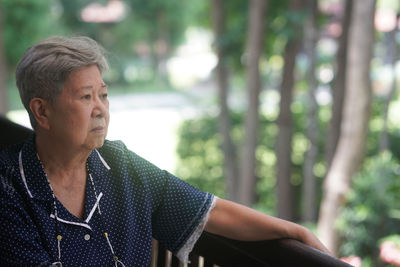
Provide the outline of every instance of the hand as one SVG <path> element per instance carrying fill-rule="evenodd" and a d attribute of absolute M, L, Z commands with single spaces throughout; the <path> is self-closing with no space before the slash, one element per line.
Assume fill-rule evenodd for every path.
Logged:
<path fill-rule="evenodd" d="M 304 227 L 301 235 L 300 236 L 300 241 L 305 244 L 314 248 L 330 255 L 330 256 L 334 256 L 314 234 L 312 231 Z"/>

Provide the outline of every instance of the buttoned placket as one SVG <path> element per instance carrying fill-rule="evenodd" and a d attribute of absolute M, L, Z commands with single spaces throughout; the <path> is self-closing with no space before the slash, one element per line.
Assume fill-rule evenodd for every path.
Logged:
<path fill-rule="evenodd" d="M 82 238 L 86 241 L 90 241 L 92 236 L 93 230 L 90 225 L 90 221 L 98 210 L 103 193 L 101 191 L 96 199 L 96 197 L 91 185 L 87 178 L 87 182 L 85 192 L 85 219 L 81 220 L 73 215 L 57 200 L 56 202 L 58 212 L 57 215 L 57 220 L 61 223 L 67 225 L 71 225 L 85 228 L 85 233 Z M 46 178 L 45 173 L 36 173 L 36 175 L 32 175 L 31 170 L 27 171 L 24 167 L 24 157 L 29 155 L 29 153 L 23 153 L 24 148 L 22 148 L 19 153 L 18 164 L 19 162 L 19 170 L 22 181 L 30 198 L 37 198 L 52 201 L 51 190 L 47 184 L 43 182 Z M 91 155 L 98 158 L 107 170 L 111 169 L 96 149 Z M 38 177 L 35 181 L 40 185 L 32 186 L 35 183 L 28 177 Z M 54 210 L 51 210 L 49 216 L 53 219 L 55 219 Z M 41 164 L 39 159 L 33 159 L 34 164 Z M 30 169 L 38 171 L 38 169 L 42 169 L 37 166 Z M 36 187 L 42 188 L 46 188 L 45 190 L 40 192 Z"/>

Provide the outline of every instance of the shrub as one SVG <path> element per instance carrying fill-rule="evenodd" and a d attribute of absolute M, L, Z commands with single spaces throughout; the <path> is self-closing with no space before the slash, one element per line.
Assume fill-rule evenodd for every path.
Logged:
<path fill-rule="evenodd" d="M 400 171 L 398 164 L 392 157 L 391 153 L 385 152 L 367 160 L 362 171 L 356 175 L 353 181 L 352 189 L 347 196 L 346 203 L 341 210 L 340 216 L 337 221 L 337 226 L 340 232 L 343 242 L 339 252 L 343 255 L 357 255 L 367 262 L 371 261 L 377 263 L 379 252 L 379 247 L 378 240 L 391 234 L 398 233 L 400 229 L 399 221 L 400 217 L 400 179 L 398 178 Z"/>

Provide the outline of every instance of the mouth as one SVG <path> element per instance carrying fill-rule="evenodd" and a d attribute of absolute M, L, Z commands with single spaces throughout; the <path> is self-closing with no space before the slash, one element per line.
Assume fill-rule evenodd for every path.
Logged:
<path fill-rule="evenodd" d="M 103 133 L 105 131 L 105 127 L 103 126 L 99 126 L 94 128 L 90 131 L 97 133 Z"/>

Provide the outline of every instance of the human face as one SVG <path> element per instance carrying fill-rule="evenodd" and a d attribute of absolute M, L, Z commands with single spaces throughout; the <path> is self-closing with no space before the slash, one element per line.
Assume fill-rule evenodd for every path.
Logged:
<path fill-rule="evenodd" d="M 57 98 L 54 104 L 50 105 L 50 112 L 49 121 L 51 134 L 59 143 L 67 148 L 73 148 L 91 150 L 101 147 L 104 143 L 108 128 L 109 120 L 109 104 L 107 96 L 107 88 L 96 65 L 90 65 L 74 71 L 68 76 L 65 82 L 63 91 Z"/>

